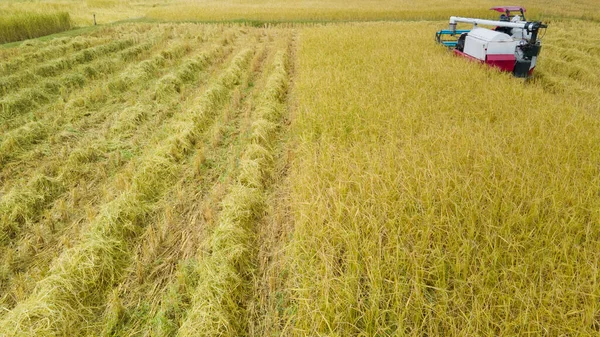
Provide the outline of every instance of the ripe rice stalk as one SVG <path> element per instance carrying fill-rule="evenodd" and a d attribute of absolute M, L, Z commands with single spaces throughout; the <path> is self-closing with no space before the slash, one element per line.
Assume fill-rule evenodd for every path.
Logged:
<path fill-rule="evenodd" d="M 23 12 L 18 11 L 7 15 L 3 15 L 0 19 L 0 43 L 4 43 L 29 39 L 64 31 L 71 29 L 72 24 L 70 16 L 67 12 L 46 13 Z"/>
<path fill-rule="evenodd" d="M 567 82 L 563 93 L 553 93 L 534 81 L 524 83 L 504 74 L 465 61 L 427 43 L 430 23 L 396 23 L 303 29 L 296 89 L 299 110 L 292 122 L 291 138 L 295 140 L 290 175 L 289 216 L 293 230 L 283 244 L 286 248 L 278 275 L 288 279 L 278 291 L 278 302 L 267 315 L 278 325 L 272 335 L 429 335 L 478 335 L 571 334 L 594 335 L 597 330 L 597 291 L 585 292 L 595 288 L 597 272 L 580 266 L 580 261 L 598 261 L 596 214 L 585 210 L 600 204 L 596 192 L 598 149 L 598 96 L 584 96 Z M 504 105 L 507 96 L 521 104 L 513 110 Z M 549 55 L 542 52 L 536 71 L 542 71 L 544 58 Z M 554 75 L 553 79 L 563 83 L 569 77 Z M 551 41 L 550 29 L 544 43 Z"/>

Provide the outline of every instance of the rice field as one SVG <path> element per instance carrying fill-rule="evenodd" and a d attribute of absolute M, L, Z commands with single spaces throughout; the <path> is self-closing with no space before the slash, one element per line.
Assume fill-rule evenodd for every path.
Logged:
<path fill-rule="evenodd" d="M 423 0 L 419 1 L 401 0 L 324 0 L 320 1 L 304 0 L 246 0 L 234 1 L 204 0 L 200 1 L 190 0 L 69 0 L 54 1 L 42 0 L 5 0 L 0 3 L 0 15 L 9 15 L 14 12 L 43 13 L 68 12 L 75 26 L 88 26 L 93 24 L 95 15 L 97 24 L 108 24 L 120 20 L 185 21 L 219 22 L 224 21 L 264 23 L 262 22 L 327 22 L 399 20 L 444 20 L 457 13 L 466 17 L 488 17 L 490 7 L 504 4 L 494 0 L 475 0 L 467 1 L 445 0 Z M 529 18 L 542 19 L 583 19 L 598 22 L 600 18 L 600 10 L 596 0 L 581 0 L 565 2 L 560 0 L 522 0 L 514 4 L 526 6 Z"/>
<path fill-rule="evenodd" d="M 93 0 L 69 5 L 117 12 L 111 21 L 143 14 L 150 22 L 115 23 L 77 31 L 61 37 L 33 40 L 0 49 L 0 336 L 440 336 L 523 335 L 546 336 L 595 335 L 600 334 L 600 77 L 598 23 L 586 0 L 564 8 L 567 18 L 558 19 L 559 3 L 530 2 L 532 15 L 552 17 L 534 77 L 525 81 L 454 56 L 434 42 L 434 31 L 446 27 L 445 15 L 490 17 L 487 2 L 445 4 L 442 0 L 419 3 L 408 14 L 405 3 L 379 2 L 373 5 L 328 1 L 306 12 L 307 2 L 252 1 L 236 3 L 154 3 Z M 224 21 L 219 23 L 153 22 L 149 18 L 164 21 Z M 80 24 L 86 21 L 74 10 L 73 19 Z M 243 12 L 248 22 L 234 23 Z"/>

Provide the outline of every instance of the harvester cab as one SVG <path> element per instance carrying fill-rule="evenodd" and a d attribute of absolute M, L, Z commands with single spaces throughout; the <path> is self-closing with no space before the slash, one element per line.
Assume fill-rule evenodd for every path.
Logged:
<path fill-rule="evenodd" d="M 520 21 L 521 20 L 526 21 L 525 16 L 526 9 L 524 7 L 518 6 L 502 6 L 498 7 L 493 7 L 489 9 L 503 14 L 500 15 L 500 21 L 512 21 L 513 18 L 519 14 L 513 14 L 516 12 L 520 13 L 519 20 Z"/>
<path fill-rule="evenodd" d="M 539 29 L 544 29 L 548 26 L 540 22 L 530 22 L 525 20 L 525 8 L 518 6 L 491 7 L 491 9 L 501 13 L 499 20 L 490 20 L 458 17 L 452 16 L 449 21 L 449 29 L 436 32 L 436 41 L 453 50 L 455 54 L 498 68 L 503 71 L 511 72 L 514 76 L 526 78 L 531 75 L 536 65 L 537 58 L 541 49 L 541 41 L 539 37 Z M 457 23 L 469 23 L 473 25 L 472 30 L 457 29 Z M 493 29 L 482 28 L 478 25 L 493 26 Z"/>

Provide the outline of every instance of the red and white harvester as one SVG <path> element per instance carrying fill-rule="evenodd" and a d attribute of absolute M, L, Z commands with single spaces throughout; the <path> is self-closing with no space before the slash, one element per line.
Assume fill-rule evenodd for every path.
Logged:
<path fill-rule="evenodd" d="M 525 8 L 518 6 L 491 7 L 491 9 L 501 13 L 499 21 L 472 18 L 450 17 L 448 30 L 441 30 L 436 33 L 436 41 L 452 49 L 454 53 L 489 65 L 511 73 L 517 77 L 527 77 L 531 75 L 536 65 L 536 61 L 541 49 L 541 42 L 538 34 L 540 29 L 544 29 L 548 26 L 540 22 L 530 22 L 525 20 Z M 458 22 L 472 24 L 473 28 L 469 30 L 456 30 Z M 494 26 L 493 29 L 480 28 L 479 25 Z"/>

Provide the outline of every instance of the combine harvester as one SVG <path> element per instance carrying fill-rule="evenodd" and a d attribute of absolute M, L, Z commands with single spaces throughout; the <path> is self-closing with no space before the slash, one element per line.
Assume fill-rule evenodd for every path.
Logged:
<path fill-rule="evenodd" d="M 531 75 L 536 65 L 536 61 L 541 49 L 541 41 L 538 36 L 539 30 L 548 26 L 540 22 L 528 22 L 525 18 L 525 8 L 517 6 L 492 7 L 490 9 L 502 13 L 499 21 L 472 18 L 450 17 L 448 30 L 441 30 L 436 33 L 436 41 L 452 49 L 455 54 L 498 68 L 503 71 L 510 72 L 517 77 L 525 78 Z M 468 23 L 473 25 L 472 30 L 456 30 L 457 23 Z M 494 29 L 479 28 L 478 25 L 495 26 Z"/>

